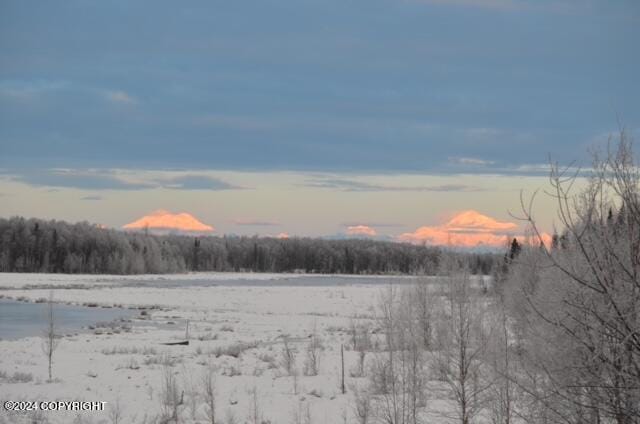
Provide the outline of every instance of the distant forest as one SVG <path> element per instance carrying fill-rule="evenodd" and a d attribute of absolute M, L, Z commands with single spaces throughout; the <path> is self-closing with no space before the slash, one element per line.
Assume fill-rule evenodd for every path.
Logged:
<path fill-rule="evenodd" d="M 360 274 L 435 274 L 442 254 L 463 256 L 474 274 L 489 274 L 502 259 L 501 255 L 489 253 L 457 253 L 434 247 L 362 239 L 332 240 L 313 238 L 299 238 L 281 239 L 265 237 L 158 235 L 105 229 L 86 222 L 72 224 L 62 221 L 50 221 L 15 217 L 8 219 L 0 218 L 0 272 L 31 272 L 109 274 L 173 273 L 192 271 L 290 272 Z"/>

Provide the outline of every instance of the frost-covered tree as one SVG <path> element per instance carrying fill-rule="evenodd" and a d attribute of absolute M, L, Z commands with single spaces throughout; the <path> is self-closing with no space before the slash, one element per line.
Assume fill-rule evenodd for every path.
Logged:
<path fill-rule="evenodd" d="M 640 193 L 638 164 L 634 159 L 631 140 L 622 131 L 617 143 L 610 146 L 604 154 L 595 154 L 586 189 L 576 194 L 571 191 L 576 178 L 553 165 L 551 176 L 552 194 L 558 202 L 558 215 L 562 225 L 562 234 L 551 248 L 531 247 L 513 263 L 508 284 L 508 300 L 521 333 L 522 371 L 518 376 L 518 383 L 528 395 L 533 417 L 543 417 L 547 422 L 632 424 L 640 421 Z M 540 235 L 531 208 L 526 207 L 524 213 L 532 228 Z"/>
<path fill-rule="evenodd" d="M 418 323 L 418 313 L 412 296 L 414 288 L 406 285 L 400 289 L 390 286 L 382 295 L 378 307 L 378 323 L 384 334 L 383 351 L 375 353 L 371 362 L 369 391 L 372 395 L 372 413 L 378 421 L 389 424 L 416 424 L 420 422 L 426 401 L 425 392 L 425 353 L 422 347 L 422 331 Z"/>
<path fill-rule="evenodd" d="M 46 307 L 46 326 L 43 334 L 42 349 L 47 359 L 48 367 L 48 378 L 50 382 L 52 379 L 52 373 L 53 355 L 59 343 L 59 337 L 56 333 L 56 328 L 54 310 L 53 292 L 50 292 Z"/>
<path fill-rule="evenodd" d="M 486 407 L 487 397 L 487 390 L 490 386 L 483 374 L 483 362 L 489 341 L 485 327 L 485 306 L 476 289 L 474 290 L 470 276 L 464 265 L 453 262 L 448 262 L 443 265 L 442 271 L 446 284 L 443 300 L 444 306 L 438 316 L 437 346 L 433 356 L 433 366 L 442 381 L 446 383 L 455 405 L 453 416 L 462 424 L 469 424 Z"/>

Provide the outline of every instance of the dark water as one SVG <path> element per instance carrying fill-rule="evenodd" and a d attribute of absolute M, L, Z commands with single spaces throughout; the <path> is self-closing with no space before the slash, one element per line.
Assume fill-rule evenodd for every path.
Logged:
<path fill-rule="evenodd" d="M 34 336 L 41 336 L 48 322 L 48 305 L 44 303 L 31 303 L 0 299 L 0 339 L 6 340 Z M 94 308 L 57 304 L 53 305 L 56 333 L 61 334 L 78 331 L 99 322 L 106 322 L 120 318 L 130 317 L 138 312 L 130 310 L 117 308 Z"/>
<path fill-rule="evenodd" d="M 434 277 L 390 276 L 379 277 L 375 276 L 351 276 L 313 275 L 297 276 L 269 279 L 253 279 L 249 275 L 245 278 L 237 279 L 210 279 L 205 276 L 201 279 L 192 278 L 183 280 L 170 278 L 152 279 L 119 280 L 117 284 L 121 287 L 157 287 L 161 288 L 186 287 L 213 287 L 217 286 L 226 287 L 240 286 L 261 287 L 275 287 L 290 286 L 295 287 L 308 286 L 312 287 L 323 286 L 377 285 L 402 284 L 412 284 L 419 281 L 431 281 Z"/>
<path fill-rule="evenodd" d="M 421 283 L 442 284 L 447 278 L 431 276 L 399 276 L 395 275 L 385 276 L 365 276 L 315 275 L 293 276 L 289 277 L 282 273 L 278 278 L 270 279 L 264 279 L 252 278 L 249 274 L 244 278 L 227 280 L 219 278 L 209 278 L 205 275 L 201 278 L 180 279 L 171 277 L 149 279 L 139 278 L 128 280 L 116 280 L 113 287 L 145 287 L 168 288 L 203 287 L 232 287 L 236 286 L 261 287 L 329 287 L 339 286 L 372 285 L 387 286 L 391 284 L 396 285 Z M 471 276 L 472 284 L 490 284 L 490 277 Z M 102 280 L 108 283 L 109 280 Z"/>

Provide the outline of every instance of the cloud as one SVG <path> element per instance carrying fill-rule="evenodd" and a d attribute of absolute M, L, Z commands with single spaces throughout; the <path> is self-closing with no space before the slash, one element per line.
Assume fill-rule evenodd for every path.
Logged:
<path fill-rule="evenodd" d="M 347 235 L 354 235 L 363 236 L 374 237 L 377 235 L 377 231 L 373 228 L 369 226 L 365 225 L 357 225 L 355 226 L 351 226 L 347 227 L 347 232 L 346 230 Z"/>
<path fill-rule="evenodd" d="M 450 157 L 449 162 L 456 164 L 462 165 L 483 166 L 487 166 L 495 164 L 495 161 L 485 160 L 476 158 L 462 157 Z"/>
<path fill-rule="evenodd" d="M 24 101 L 35 100 L 44 100 L 43 96 L 51 94 L 62 94 L 73 97 L 80 95 L 103 98 L 113 103 L 126 104 L 133 104 L 137 103 L 137 99 L 123 90 L 106 90 L 99 85 L 76 83 L 71 83 L 67 81 L 59 80 L 36 79 L 14 80 L 0 80 L 0 96 L 11 98 Z"/>
<path fill-rule="evenodd" d="M 197 116 L 189 120 L 195 127 L 213 128 L 248 131 L 261 131 L 266 132 L 287 130 L 300 131 L 327 132 L 341 134 L 367 135 L 375 133 L 395 131 L 400 131 L 404 133 L 422 136 L 432 134 L 436 128 L 433 124 L 419 120 L 390 118 L 384 119 L 340 116 L 342 117 L 332 117 L 312 115 L 302 116 L 296 116 L 276 114 L 270 115 L 256 115 L 252 114 L 246 115 L 209 114 Z"/>
<path fill-rule="evenodd" d="M 242 189 L 245 187 L 236 186 L 217 178 L 203 175 L 186 175 L 177 177 L 154 180 L 161 184 L 163 188 L 183 190 L 208 190 L 212 191 Z"/>
<path fill-rule="evenodd" d="M 370 222 L 354 221 L 352 222 L 346 222 L 341 224 L 342 226 L 347 227 L 362 225 L 365 225 L 371 227 L 376 227 L 380 228 L 385 227 L 402 227 L 405 225 L 396 223 L 376 222 Z"/>
<path fill-rule="evenodd" d="M 83 196 L 85 197 L 81 197 L 80 200 L 89 201 L 98 201 L 104 199 L 100 196 Z"/>
<path fill-rule="evenodd" d="M 4 80 L 0 81 L 0 95 L 20 100 L 31 100 L 42 94 L 58 91 L 69 87 L 69 83 L 64 81 L 44 80 L 41 79 L 37 80 Z"/>
<path fill-rule="evenodd" d="M 518 227 L 515 223 L 498 221 L 490 217 L 473 210 L 469 210 L 458 213 L 447 222 L 439 226 L 423 226 L 410 233 L 406 233 L 399 235 L 397 240 L 414 243 L 425 243 L 433 245 L 448 245 L 465 247 L 488 246 L 498 247 L 506 244 L 507 236 L 511 236 L 518 231 Z"/>
<path fill-rule="evenodd" d="M 255 220 L 251 220 L 237 219 L 232 222 L 236 225 L 245 226 L 279 226 L 280 224 L 276 222 L 267 221 Z"/>
<path fill-rule="evenodd" d="M 211 191 L 244 189 L 244 187 L 237 186 L 220 179 L 206 175 L 190 174 L 175 176 L 148 176 L 143 173 L 133 173 L 129 172 L 125 174 L 117 170 L 103 169 L 22 169 L 20 170 L 6 170 L 2 171 L 10 180 L 30 185 L 36 187 L 69 188 L 85 190 L 140 190 L 161 188 L 175 190 L 207 190 Z"/>
<path fill-rule="evenodd" d="M 544 164 L 522 164 L 511 168 L 514 173 L 526 175 L 549 175 L 552 169 L 550 164 Z M 578 171 L 578 169 L 574 167 L 565 168 L 569 173 L 573 173 Z"/>
<path fill-rule="evenodd" d="M 631 127 L 639 125 L 632 99 L 639 97 L 634 81 L 639 60 L 632 52 L 638 25 L 611 20 L 612 13 L 638 16 L 636 3 L 560 0 L 564 3 L 586 4 L 584 15 L 577 20 L 534 13 L 511 20 L 485 10 L 519 7 L 526 0 L 409 0 L 405 2 L 383 2 L 380 7 L 361 8 L 358 2 L 331 2 L 341 10 L 284 0 L 277 9 L 264 1 L 250 18 L 239 2 L 202 2 L 174 7 L 130 5 L 126 18 L 137 25 L 108 25 L 124 17 L 112 1 L 87 10 L 84 20 L 74 19 L 74 1 L 42 6 L 41 20 L 31 13 L 27 2 L 13 2 L 4 11 L 2 38 L 18 43 L 3 53 L 4 75 L 21 75 L 23 80 L 2 85 L 5 92 L 22 95 L 50 89 L 56 81 L 45 81 L 33 89 L 30 75 L 70 77 L 72 86 L 18 107 L 10 97 L 1 97 L 0 163 L 28 165 L 36 161 L 47 166 L 143 167 L 284 170 L 439 172 L 449 156 L 482 157 L 503 164 L 544 161 L 547 151 L 562 161 L 574 159 L 585 140 L 609 127 L 616 118 L 595 105 L 613 102 Z M 383 22 L 385 38 L 345 22 Z M 132 101 L 147 107 L 138 114 L 123 114 L 120 107 Z M 601 77 L 607 63 L 619 64 L 605 70 L 616 86 L 609 89 Z M 245 32 L 236 35 L 234 25 L 238 18 L 248 19 Z M 176 23 L 175 31 L 167 32 L 164 22 Z M 490 126 L 501 127 L 503 133 L 492 133 Z M 285 19 L 293 12 L 300 20 Z M 529 132 L 533 139 L 516 137 Z M 548 93 L 558 93 L 550 103 Z"/>
<path fill-rule="evenodd" d="M 333 189 L 350 192 L 370 192 L 381 191 L 410 192 L 453 192 L 451 191 L 461 192 L 482 191 L 483 189 L 477 187 L 460 184 L 449 184 L 426 186 L 395 186 L 374 184 L 353 180 L 332 178 L 326 179 L 311 179 L 302 185 L 308 187 Z"/>
<path fill-rule="evenodd" d="M 279 118 L 266 118 L 246 116 L 216 115 L 212 115 L 200 116 L 193 119 L 193 123 L 197 126 L 220 128 L 224 128 L 236 130 L 263 131 L 275 130 L 285 125 Z M 294 123 L 296 121 L 290 121 L 290 123 Z"/>
<path fill-rule="evenodd" d="M 278 233 L 275 237 L 279 239 L 289 239 L 290 237 L 290 235 L 289 234 L 285 232 Z"/>
<path fill-rule="evenodd" d="M 116 90 L 114 91 L 108 91 L 104 94 L 108 100 L 114 103 L 127 104 L 134 104 L 138 101 L 136 99 L 125 92 L 120 90 Z"/>
<path fill-rule="evenodd" d="M 85 190 L 139 190 L 153 188 L 154 184 L 133 182 L 127 181 L 109 172 L 98 172 L 90 170 L 50 169 L 48 170 L 23 170 L 20 174 L 8 176 L 11 180 L 37 187 L 58 187 L 71 188 Z"/>
<path fill-rule="evenodd" d="M 436 5 L 453 6 L 459 6 L 488 9 L 497 10 L 515 10 L 523 8 L 527 6 L 525 3 L 512 0 L 417 0 L 419 3 Z"/>

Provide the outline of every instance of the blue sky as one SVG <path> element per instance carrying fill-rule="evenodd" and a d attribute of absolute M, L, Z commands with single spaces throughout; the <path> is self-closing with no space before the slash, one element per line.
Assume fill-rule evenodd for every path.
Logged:
<path fill-rule="evenodd" d="M 259 189 L 260 175 L 293 172 L 288 186 L 306 186 L 311 197 L 314 190 L 344 192 L 344 184 L 367 175 L 422 175 L 425 182 L 396 181 L 385 189 L 415 197 L 434 185 L 426 179 L 445 175 L 449 180 L 438 182 L 441 190 L 464 196 L 470 183 L 459 175 L 540 175 L 538 165 L 546 162 L 548 154 L 561 161 L 588 161 L 587 148 L 603 142 L 621 123 L 635 133 L 640 126 L 638 41 L 640 37 L 640 4 L 633 1 L 402 0 L 334 1 L 281 0 L 257 2 L 93 1 L 36 2 L 4 0 L 0 7 L 0 191 L 14 203 L 0 207 L 0 214 L 48 215 L 50 210 L 23 208 L 43 190 L 55 190 L 83 212 L 83 198 L 99 198 L 103 207 L 126 208 L 123 196 L 132 191 L 161 190 L 166 198 L 164 209 L 181 209 L 178 193 L 238 191 L 238 197 Z M 253 185 L 222 178 L 216 172 L 250 173 L 257 182 Z M 136 182 L 135 172 L 181 172 Z M 484 212 L 504 217 L 508 202 Z M 75 218 L 77 210 L 50 216 Z M 360 185 L 357 192 L 380 192 Z M 456 204 L 444 202 L 442 209 L 456 209 Z M 263 219 L 259 203 L 255 219 Z M 105 220 L 100 214 L 85 219 Z M 307 234 L 319 232 L 309 225 Z"/>

